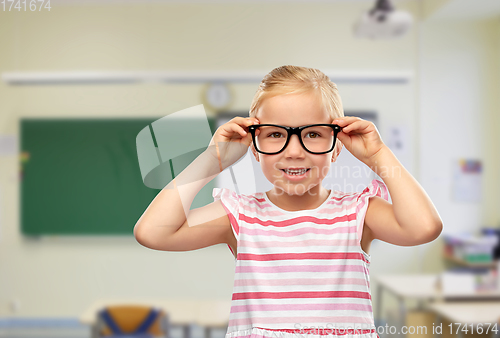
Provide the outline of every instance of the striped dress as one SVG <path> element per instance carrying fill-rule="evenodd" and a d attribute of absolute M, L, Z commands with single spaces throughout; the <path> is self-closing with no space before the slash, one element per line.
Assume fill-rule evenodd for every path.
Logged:
<path fill-rule="evenodd" d="M 215 188 L 213 192 L 214 200 L 220 200 L 230 220 L 232 229 L 237 240 L 237 252 L 231 308 L 226 338 L 264 338 L 271 337 L 282 338 L 352 336 L 364 338 L 378 338 L 374 323 L 370 290 L 369 268 L 372 257 L 361 249 L 360 242 L 365 215 L 370 197 L 379 196 L 388 201 L 388 190 L 383 182 L 375 179 L 362 192 L 348 193 L 331 190 L 329 197 L 321 206 L 313 210 L 287 211 L 275 206 L 263 191 L 250 195 L 239 195 L 229 189 Z"/>

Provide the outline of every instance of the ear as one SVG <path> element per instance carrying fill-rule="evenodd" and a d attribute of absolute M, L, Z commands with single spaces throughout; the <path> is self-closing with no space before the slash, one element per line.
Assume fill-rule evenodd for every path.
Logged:
<path fill-rule="evenodd" d="M 343 146 L 342 142 L 337 139 L 335 147 L 332 153 L 332 157 L 331 161 L 334 162 L 336 161 L 340 153 Z"/>
<path fill-rule="evenodd" d="M 253 154 L 257 161 L 257 162 L 261 162 L 259 160 L 259 154 L 256 150 L 253 144 L 253 141 L 250 146 L 251 148 L 251 150 Z"/>

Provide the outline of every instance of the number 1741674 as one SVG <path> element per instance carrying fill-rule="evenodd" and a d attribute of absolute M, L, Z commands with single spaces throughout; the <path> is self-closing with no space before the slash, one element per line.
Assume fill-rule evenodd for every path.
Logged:
<path fill-rule="evenodd" d="M 48 12 L 51 9 L 50 0 L 1 0 L 0 5 L 3 11 L 43 11 L 47 10 Z"/>
<path fill-rule="evenodd" d="M 455 323 L 451 323 L 448 325 L 451 334 L 457 334 L 461 332 L 466 333 L 466 334 L 470 332 L 472 334 L 476 333 L 479 334 L 488 334 L 494 332 L 496 336 L 498 333 L 497 323 L 486 323 L 482 324 L 482 323 L 474 325 L 473 324 Z"/>

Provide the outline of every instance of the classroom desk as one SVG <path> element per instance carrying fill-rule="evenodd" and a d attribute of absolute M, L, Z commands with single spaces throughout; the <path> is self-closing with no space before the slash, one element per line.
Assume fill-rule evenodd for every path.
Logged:
<path fill-rule="evenodd" d="M 389 292 L 397 298 L 399 303 L 400 323 L 400 327 L 405 325 L 406 313 L 407 311 L 405 301 L 407 299 L 416 299 L 422 308 L 425 301 L 431 302 L 438 301 L 453 301 L 453 304 L 459 304 L 454 301 L 463 299 L 474 300 L 481 300 L 500 299 L 500 292 L 486 292 L 470 294 L 443 294 L 438 287 L 439 274 L 407 274 L 403 275 L 399 274 L 397 275 L 383 275 L 374 277 L 377 281 L 377 289 L 375 318 L 379 324 L 382 317 L 381 308 L 382 310 L 382 301 L 384 290 Z"/>
<path fill-rule="evenodd" d="M 436 286 L 439 276 L 438 274 L 414 275 L 384 275 L 373 277 L 377 282 L 376 309 L 375 314 L 374 314 L 376 323 L 380 324 L 380 320 L 382 317 L 382 302 L 384 291 L 385 290 L 397 297 L 399 303 L 400 319 L 400 327 L 404 325 L 407 309 L 406 310 L 405 300 L 411 298 L 418 299 L 420 303 L 425 300 L 431 300 L 439 297 L 439 296 Z"/>
<path fill-rule="evenodd" d="M 91 326 L 93 337 L 96 337 L 96 317 L 98 312 L 106 306 L 117 305 L 147 305 L 162 308 L 169 316 L 170 324 L 174 326 L 182 326 L 184 331 L 184 338 L 191 338 L 190 326 L 194 324 L 205 328 L 205 338 L 210 338 L 210 333 L 213 328 L 227 328 L 230 313 L 231 301 L 209 300 L 146 300 L 122 300 L 110 299 L 106 300 L 99 300 L 90 305 L 80 317 L 80 322 L 87 325 Z"/>
<path fill-rule="evenodd" d="M 463 338 L 463 332 L 460 330 L 466 325 L 469 332 L 471 331 L 471 324 L 476 331 L 478 324 L 483 324 L 482 327 L 485 333 L 490 323 L 491 325 L 489 332 L 492 338 L 498 334 L 490 330 L 497 322 L 496 329 L 499 329 L 500 317 L 500 302 L 496 301 L 488 302 L 489 301 L 473 302 L 436 302 L 429 305 L 429 309 L 435 312 L 438 318 L 436 326 L 442 323 L 442 317 L 453 323 L 460 323 L 460 327 L 458 324 L 452 324 L 451 331 L 456 333 L 458 328 L 458 336 Z M 445 331 L 450 332 L 450 327 L 448 326 L 443 327 L 443 334 Z"/>

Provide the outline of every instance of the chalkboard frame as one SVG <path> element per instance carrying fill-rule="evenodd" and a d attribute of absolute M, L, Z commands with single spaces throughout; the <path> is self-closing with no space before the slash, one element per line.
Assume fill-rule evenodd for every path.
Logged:
<path fill-rule="evenodd" d="M 142 117 L 138 118 L 20 118 L 20 209 L 21 233 L 26 236 L 63 235 L 133 235 L 134 225 L 160 190 L 147 187 L 143 182 L 138 161 L 136 145 L 136 135 L 143 129 L 160 117 Z M 212 191 L 215 183 L 212 179 L 198 194 L 191 205 L 191 210 L 213 202 Z M 175 165 L 180 171 L 192 162 L 204 149 L 192 152 Z M 215 118 L 208 118 L 212 135 L 216 129 Z"/>

